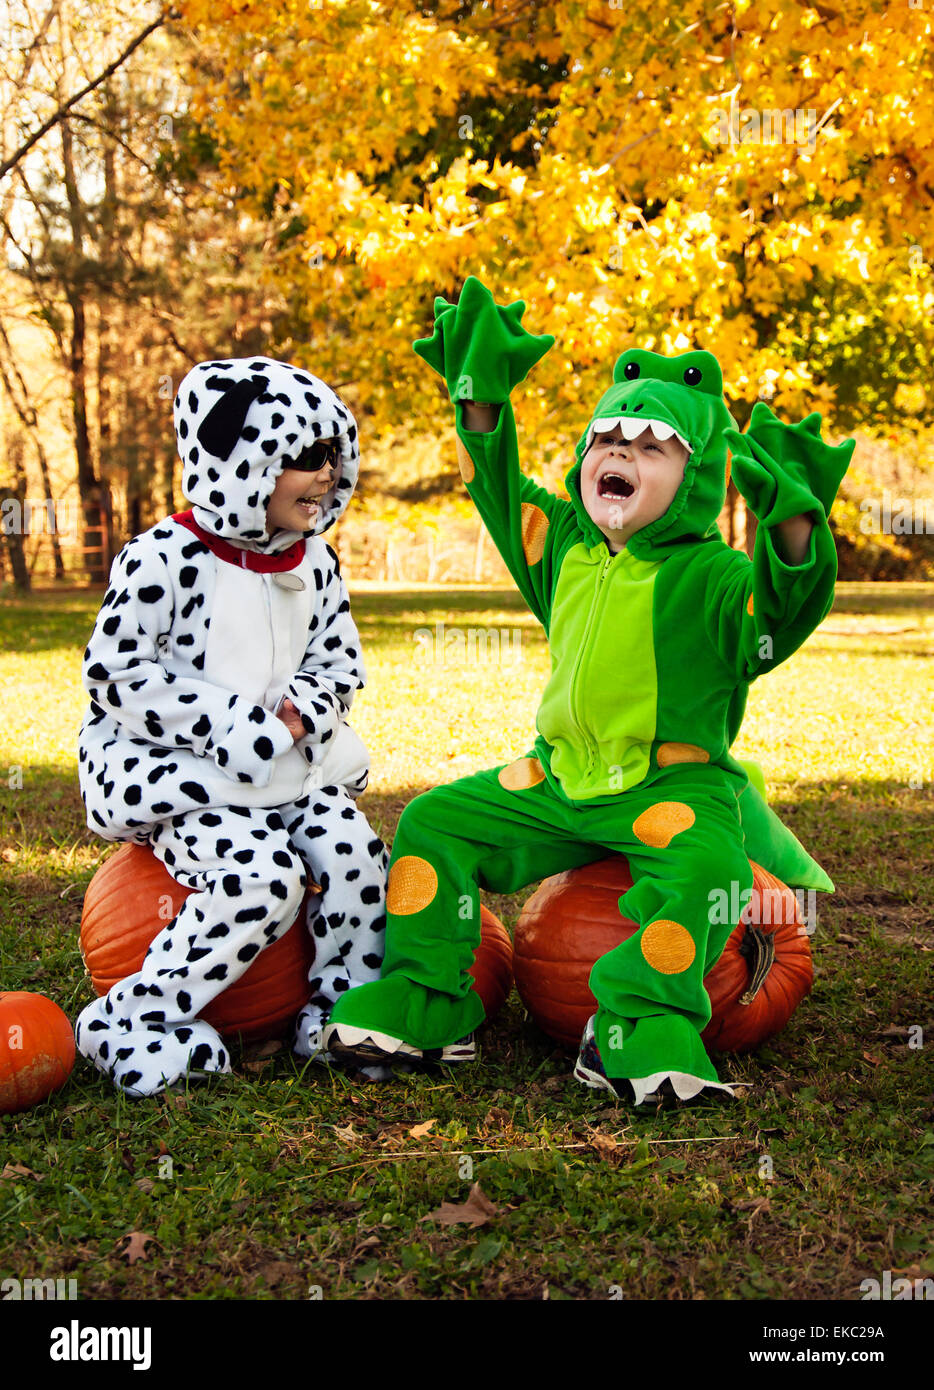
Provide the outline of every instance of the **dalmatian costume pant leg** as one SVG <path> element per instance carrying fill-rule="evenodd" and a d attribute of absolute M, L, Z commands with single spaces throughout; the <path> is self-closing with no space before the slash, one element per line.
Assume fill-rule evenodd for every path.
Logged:
<path fill-rule="evenodd" d="M 317 955 L 294 1045 L 305 1056 L 316 1050 L 322 1021 L 340 992 L 377 977 L 383 952 L 384 890 L 388 852 L 354 803 L 368 779 L 368 751 L 346 721 L 354 693 L 366 681 L 358 635 L 335 553 L 320 535 L 340 516 L 353 490 L 359 462 L 353 417 L 324 382 L 288 364 L 257 358 L 199 364 L 184 379 L 175 403 L 176 433 L 184 465 L 183 488 L 194 506 L 137 536 L 119 553 L 85 657 L 83 676 L 91 702 L 79 739 L 79 776 L 90 827 L 107 839 L 149 843 L 177 879 L 196 890 L 153 943 L 142 970 L 83 1011 L 75 1030 L 79 1049 L 130 1095 L 153 1094 L 188 1073 L 229 1070 L 226 1047 L 198 1016 L 205 1004 L 247 967 L 250 958 L 290 925 L 308 873 L 325 889 L 311 921 Z M 281 469 L 298 466 L 311 446 L 322 438 L 338 442 L 341 464 L 309 533 L 268 531 L 266 509 Z M 275 712 L 285 697 L 297 707 L 306 733 L 296 741 Z"/>
<path fill-rule="evenodd" d="M 198 1016 L 213 998 L 245 972 L 256 955 L 289 928 L 302 901 L 306 879 L 303 864 L 292 848 L 279 812 L 241 807 L 182 814 L 156 826 L 150 839 L 154 851 L 178 882 L 195 890 L 172 921 L 155 938 L 139 972 L 122 981 L 81 1013 L 76 1029 L 77 1044 L 84 1055 L 111 1074 L 116 1085 L 128 1093 L 147 1096 L 185 1075 L 230 1071 L 229 1054 L 219 1034 Z"/>
<path fill-rule="evenodd" d="M 291 842 L 307 864 L 314 866 L 314 878 L 323 890 L 320 899 L 311 902 L 309 926 L 315 941 L 315 958 L 310 979 L 311 999 L 297 1019 L 294 1050 L 305 1057 L 321 1054 L 321 1032 L 339 995 L 356 986 L 380 978 L 385 928 L 385 887 L 389 856 L 387 848 L 355 806 L 348 794 L 339 786 L 329 786 L 299 800 L 292 808 L 282 808 Z"/>

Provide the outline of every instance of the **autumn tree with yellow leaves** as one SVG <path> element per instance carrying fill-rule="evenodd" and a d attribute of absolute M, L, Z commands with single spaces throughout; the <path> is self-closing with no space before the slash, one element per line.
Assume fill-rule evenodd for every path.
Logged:
<path fill-rule="evenodd" d="M 677 0 L 668 3 L 406 3 L 182 0 L 181 17 L 201 56 L 191 113 L 218 141 L 224 175 L 247 206 L 279 213 L 279 246 L 266 271 L 290 298 L 295 333 L 280 349 L 343 384 L 375 428 L 414 419 L 429 427 L 447 417 L 443 391 L 411 352 L 410 341 L 430 330 L 434 294 L 455 298 L 466 275 L 478 274 L 501 300 L 525 299 L 530 330 L 555 334 L 556 345 L 517 394 L 517 414 L 544 461 L 575 438 L 619 351 L 634 343 L 664 352 L 700 346 L 718 355 L 734 411 L 743 422 L 758 397 L 791 416 L 816 406 L 840 429 L 932 420 L 933 400 L 916 393 L 929 374 L 931 346 L 932 5 L 741 3 Z"/>

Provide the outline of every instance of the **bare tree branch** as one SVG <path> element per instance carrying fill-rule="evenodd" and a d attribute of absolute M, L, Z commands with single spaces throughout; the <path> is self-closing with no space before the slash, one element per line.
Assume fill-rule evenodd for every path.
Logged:
<path fill-rule="evenodd" d="M 134 38 L 121 55 L 110 64 L 93 80 L 58 108 L 54 114 L 26 140 L 14 154 L 0 165 L 0 178 L 4 177 L 43 136 L 79 101 L 103 82 L 116 71 L 145 39 L 169 19 L 177 17 L 174 11 L 168 9 Z"/>

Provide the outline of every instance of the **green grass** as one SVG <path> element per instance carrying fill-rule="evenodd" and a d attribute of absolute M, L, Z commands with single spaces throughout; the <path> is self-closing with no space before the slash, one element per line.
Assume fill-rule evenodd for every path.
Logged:
<path fill-rule="evenodd" d="M 313 1285 L 327 1298 L 606 1298 L 613 1284 L 634 1298 L 847 1299 L 885 1269 L 934 1274 L 930 1239 L 934 1166 L 932 954 L 934 950 L 934 746 L 928 713 L 934 705 L 934 585 L 841 585 L 833 613 L 800 653 L 753 689 L 736 753 L 763 763 L 773 804 L 833 876 L 839 891 L 820 902 L 814 990 L 783 1033 L 753 1056 L 719 1058 L 721 1076 L 753 1082 L 744 1100 L 637 1112 L 581 1089 L 569 1075 L 572 1059 L 527 1021 L 517 997 L 482 1035 L 482 1060 L 474 1067 L 377 1086 L 300 1062 L 286 1050 L 238 1055 L 233 1076 L 183 1094 L 130 1103 L 80 1059 L 68 1084 L 42 1106 L 0 1122 L 0 1276 L 77 1278 L 80 1298 L 305 1298 Z M 389 842 L 406 801 L 426 787 L 523 754 L 532 746 L 535 706 L 549 669 L 544 639 L 516 594 L 500 591 L 373 590 L 353 593 L 370 679 L 355 705 L 354 723 L 370 746 L 374 772 L 362 808 Z M 83 890 L 109 848 L 84 829 L 75 776 L 74 739 L 85 703 L 78 668 L 100 595 L 49 592 L 0 604 L 0 789 L 2 796 L 0 987 L 46 992 L 72 1017 L 91 996 L 76 945 Z M 471 1186 L 463 1156 L 498 1213 L 480 1228 L 422 1220 L 446 1201 L 465 1202 Z M 499 631 L 509 655 L 500 663 L 439 648 L 435 626 Z M 512 897 L 485 896 L 489 906 L 511 926 L 534 885 Z M 129 1263 L 119 1243 L 132 1230 L 153 1236 L 146 1258 Z M 923 1028 L 923 1049 L 907 1046 L 914 1025 Z M 408 1132 L 427 1119 L 436 1123 L 421 1137 Z"/>

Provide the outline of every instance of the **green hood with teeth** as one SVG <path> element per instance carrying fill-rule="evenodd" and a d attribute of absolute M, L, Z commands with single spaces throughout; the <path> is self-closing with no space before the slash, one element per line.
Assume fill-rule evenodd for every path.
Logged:
<path fill-rule="evenodd" d="M 670 357 L 635 348 L 620 356 L 614 370 L 614 384 L 602 397 L 587 428 L 576 447 L 576 462 L 565 478 L 566 486 L 580 525 L 591 546 L 605 538 L 585 509 L 580 490 L 582 460 L 596 421 L 634 420 L 659 421 L 675 432 L 690 447 L 684 478 L 672 503 L 664 515 L 634 534 L 626 544 L 630 552 L 643 559 L 660 559 L 684 542 L 695 542 L 717 534 L 717 520 L 725 500 L 727 448 L 723 430 L 737 425 L 723 400 L 721 367 L 709 352 L 693 351 Z"/>

